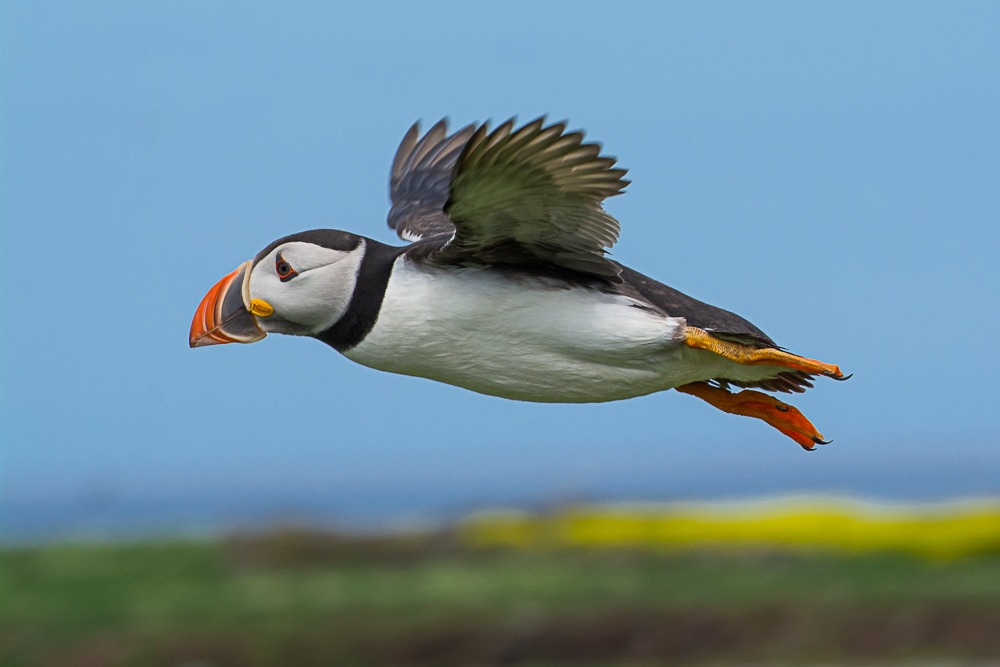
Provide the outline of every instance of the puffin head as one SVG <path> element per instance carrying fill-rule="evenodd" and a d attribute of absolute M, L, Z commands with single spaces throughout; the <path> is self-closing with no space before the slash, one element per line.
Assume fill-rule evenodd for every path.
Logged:
<path fill-rule="evenodd" d="M 234 342 L 251 343 L 262 339 L 269 333 L 313 336 L 335 324 L 347 309 L 352 297 L 365 248 L 365 240 L 359 236 L 335 230 L 314 230 L 282 238 L 266 247 L 252 260 L 246 261 L 211 288 L 198 307 L 192 323 L 189 342 L 191 347 L 196 347 Z"/>

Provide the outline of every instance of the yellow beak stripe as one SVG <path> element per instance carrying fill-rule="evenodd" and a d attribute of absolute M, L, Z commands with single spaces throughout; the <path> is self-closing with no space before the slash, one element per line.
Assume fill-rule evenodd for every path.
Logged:
<path fill-rule="evenodd" d="M 250 312 L 257 316 L 264 317 L 271 316 L 274 312 L 274 308 L 264 300 L 258 299 L 252 299 L 250 308 Z"/>

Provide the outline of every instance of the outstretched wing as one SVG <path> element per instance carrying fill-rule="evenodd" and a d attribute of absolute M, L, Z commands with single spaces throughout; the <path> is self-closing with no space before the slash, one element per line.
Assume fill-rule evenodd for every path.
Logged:
<path fill-rule="evenodd" d="M 490 132 L 485 124 L 479 127 L 465 145 L 454 168 L 444 212 L 457 229 L 453 238 L 429 258 L 437 263 L 548 264 L 619 281 L 620 267 L 606 258 L 604 252 L 618 240 L 619 223 L 601 208 L 603 199 L 620 193 L 630 181 L 622 179 L 627 170 L 615 168 L 616 158 L 600 156 L 600 144 L 583 142 L 583 132 L 565 133 L 565 122 L 544 126 L 544 116 L 514 130 L 514 118 Z"/>
<path fill-rule="evenodd" d="M 450 193 L 449 188 L 455 164 L 464 147 L 475 131 L 475 125 L 469 125 L 451 135 L 447 135 L 447 119 L 442 119 L 421 138 L 419 122 L 415 123 L 406 134 L 394 159 L 390 177 L 390 198 L 392 205 L 388 218 L 389 227 L 395 230 L 401 239 L 411 241 L 438 235 L 452 235 L 456 229 L 443 210 Z"/>

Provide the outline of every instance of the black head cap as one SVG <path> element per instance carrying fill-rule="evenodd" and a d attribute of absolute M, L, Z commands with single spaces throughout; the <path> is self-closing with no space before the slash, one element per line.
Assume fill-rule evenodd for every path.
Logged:
<path fill-rule="evenodd" d="M 254 267 L 264 257 L 268 255 L 273 249 L 283 244 L 296 241 L 310 243 L 323 247 L 346 252 L 355 250 L 361 242 L 362 237 L 344 231 L 325 229 L 316 229 L 293 234 L 277 240 L 273 242 L 256 255 L 253 261 Z"/>

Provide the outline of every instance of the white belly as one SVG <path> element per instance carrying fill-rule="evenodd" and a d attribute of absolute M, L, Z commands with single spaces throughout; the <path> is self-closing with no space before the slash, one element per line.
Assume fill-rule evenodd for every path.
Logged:
<path fill-rule="evenodd" d="M 637 306 L 634 300 L 586 289 L 559 289 L 551 281 L 512 279 L 485 269 L 468 268 L 453 270 L 427 269 L 400 257 L 395 266 L 376 325 L 366 338 L 344 355 L 355 362 L 384 371 L 429 378 L 482 393 L 514 399 L 545 402 L 601 402 L 643 395 L 719 375 L 718 361 L 727 367 L 734 364 L 716 355 L 684 347 L 685 319 L 661 316 Z"/>

